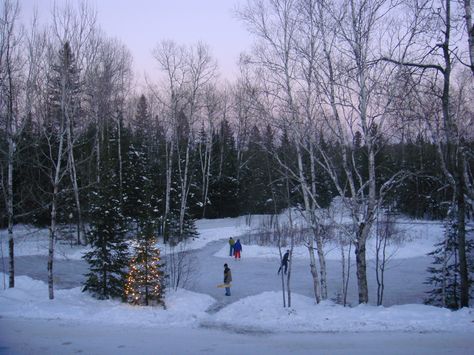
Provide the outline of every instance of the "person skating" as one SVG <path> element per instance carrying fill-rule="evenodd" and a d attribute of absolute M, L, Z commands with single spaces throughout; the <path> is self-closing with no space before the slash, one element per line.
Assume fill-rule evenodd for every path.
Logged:
<path fill-rule="evenodd" d="M 237 241 L 234 245 L 234 255 L 235 259 L 239 259 L 241 258 L 242 246 L 240 242 L 240 239 L 237 239 Z"/>
<path fill-rule="evenodd" d="M 288 250 L 287 250 L 282 259 L 281 264 L 278 270 L 278 275 L 284 266 L 284 273 L 287 274 L 288 263 L 289 259 L 289 255 L 290 251 Z"/>
<path fill-rule="evenodd" d="M 228 242 L 230 247 L 229 256 L 231 256 L 231 258 L 234 254 L 234 250 L 235 240 L 231 237 L 230 237 Z"/>
<path fill-rule="evenodd" d="M 224 264 L 224 284 L 228 287 L 225 287 L 225 295 L 227 296 L 231 296 L 230 288 L 230 284 L 232 281 L 232 276 L 231 271 L 227 264 L 228 263 Z"/>

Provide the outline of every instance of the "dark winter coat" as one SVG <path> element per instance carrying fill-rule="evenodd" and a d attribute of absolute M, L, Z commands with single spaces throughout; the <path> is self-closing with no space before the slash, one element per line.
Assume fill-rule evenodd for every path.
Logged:
<path fill-rule="evenodd" d="M 282 265 L 286 265 L 288 262 L 289 256 L 289 252 L 286 252 L 283 257 L 281 263 Z"/>
<path fill-rule="evenodd" d="M 232 282 L 232 276 L 230 268 L 226 267 L 224 270 L 224 284 L 228 284 Z"/>
<path fill-rule="evenodd" d="M 242 246 L 239 240 L 234 244 L 234 251 L 242 251 Z"/>

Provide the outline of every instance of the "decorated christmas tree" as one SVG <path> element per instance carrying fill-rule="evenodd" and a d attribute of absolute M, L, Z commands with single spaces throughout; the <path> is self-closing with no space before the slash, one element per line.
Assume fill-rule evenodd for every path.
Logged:
<path fill-rule="evenodd" d="M 130 262 L 130 267 L 125 286 L 125 295 L 127 302 L 136 305 L 160 305 L 164 306 L 164 272 L 162 271 L 163 265 L 161 262 L 160 250 L 156 246 L 156 240 L 153 231 L 152 225 L 149 224 L 139 232 L 137 245 L 135 249 L 135 253 Z"/>

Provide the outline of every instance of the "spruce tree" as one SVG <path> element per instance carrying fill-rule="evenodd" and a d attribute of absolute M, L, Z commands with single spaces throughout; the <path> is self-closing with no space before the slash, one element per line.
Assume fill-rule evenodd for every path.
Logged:
<path fill-rule="evenodd" d="M 458 247 L 457 227 L 455 213 L 450 211 L 444 227 L 445 231 L 443 240 L 435 245 L 435 250 L 427 254 L 433 257 L 432 265 L 427 270 L 430 274 L 425 283 L 434 287 L 427 293 L 428 295 L 424 303 L 454 309 L 460 308 L 460 279 L 459 272 Z M 467 243 L 467 251 L 471 256 L 474 249 L 474 242 L 470 239 Z M 473 269 L 473 265 L 468 265 L 472 275 Z"/>
<path fill-rule="evenodd" d="M 103 174 L 100 185 L 93 193 L 91 200 L 90 215 L 90 231 L 88 235 L 90 245 L 92 250 L 84 255 L 84 258 L 89 265 L 90 270 L 86 275 L 87 278 L 84 285 L 83 291 L 89 291 L 95 297 L 101 299 L 120 297 L 124 296 L 125 277 L 127 272 L 129 261 L 128 247 L 125 240 L 126 234 L 126 228 L 125 219 L 122 213 L 121 204 L 119 193 L 119 184 L 118 179 L 112 168 L 107 174 Z"/>
<path fill-rule="evenodd" d="M 258 126 L 253 126 L 250 136 L 248 148 L 246 154 L 247 158 L 247 162 L 243 170 L 241 180 L 241 188 L 239 194 L 243 212 L 253 214 L 273 212 L 274 207 L 270 199 L 272 195 L 271 193 L 266 162 L 266 153 L 264 150 L 262 137 Z"/>
<path fill-rule="evenodd" d="M 147 222 L 142 227 L 137 237 L 138 241 L 135 251 L 130 263 L 130 267 L 125 288 L 126 302 L 137 305 L 160 305 L 164 306 L 164 293 L 165 289 L 163 269 L 164 265 L 161 261 L 160 250 L 156 246 L 155 230 L 153 223 Z"/>
<path fill-rule="evenodd" d="M 213 151 L 212 155 L 213 159 L 211 167 L 210 187 L 209 196 L 208 217 L 217 217 L 217 218 L 238 216 L 241 211 L 239 211 L 238 194 L 239 187 L 237 155 L 233 133 L 228 121 L 224 119 L 221 123 L 219 131 L 214 134 L 213 141 L 217 143 L 213 145 Z"/>

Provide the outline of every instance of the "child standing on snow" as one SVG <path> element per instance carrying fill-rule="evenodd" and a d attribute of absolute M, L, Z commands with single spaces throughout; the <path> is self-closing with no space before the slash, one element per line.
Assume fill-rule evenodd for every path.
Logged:
<path fill-rule="evenodd" d="M 240 259 L 241 257 L 242 246 L 240 242 L 240 239 L 238 239 L 236 243 L 234 245 L 234 253 L 235 259 Z"/>
<path fill-rule="evenodd" d="M 231 256 L 232 257 L 234 253 L 234 248 L 235 242 L 233 238 L 231 237 L 230 237 L 228 242 L 230 247 L 229 256 Z"/>

